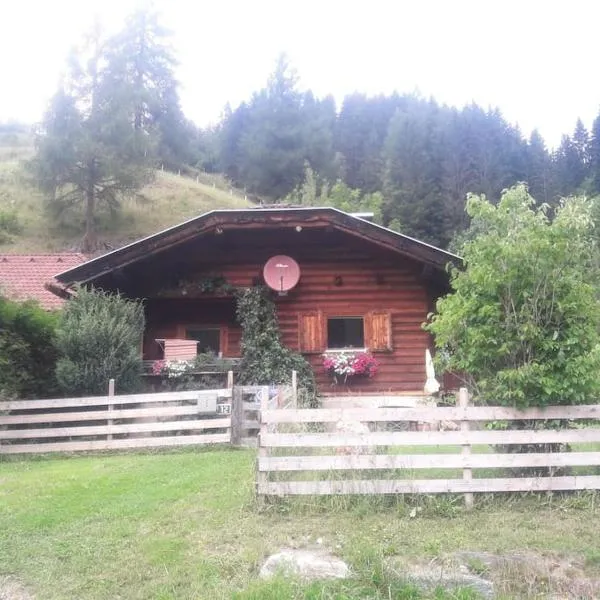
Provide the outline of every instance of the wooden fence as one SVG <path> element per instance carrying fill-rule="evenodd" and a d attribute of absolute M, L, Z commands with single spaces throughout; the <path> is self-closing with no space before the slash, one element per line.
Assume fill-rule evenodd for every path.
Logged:
<path fill-rule="evenodd" d="M 600 405 L 584 406 L 558 406 L 520 410 L 510 408 L 468 406 L 468 391 L 461 390 L 456 407 L 292 409 L 270 409 L 264 406 L 261 412 L 257 477 L 257 493 L 261 496 L 354 494 L 413 494 L 464 493 L 467 506 L 471 506 L 475 492 L 502 492 L 600 489 L 600 426 L 589 421 L 600 419 Z M 534 451 L 501 452 L 499 446 L 536 445 L 527 449 Z M 510 476 L 490 476 L 497 469 L 507 469 Z M 415 431 L 414 423 L 429 424 L 431 429 Z M 485 428 L 490 421 L 506 428 Z M 509 428 L 516 421 L 528 428 Z M 549 429 L 550 419 L 560 428 Z M 533 468 L 544 475 L 530 476 Z M 524 476 L 513 476 L 518 468 Z M 538 426 L 541 420 L 546 422 L 543 428 Z"/>
<path fill-rule="evenodd" d="M 296 406 L 296 390 L 290 386 L 267 387 L 263 386 L 234 386 L 230 372 L 226 389 L 127 395 L 114 396 L 114 384 L 110 383 L 108 396 L 60 399 L 8 401 L 0 404 L 0 454 L 11 454 L 90 451 L 222 443 L 256 447 L 261 403 L 270 408 Z"/>
<path fill-rule="evenodd" d="M 110 392 L 108 396 L 42 400 L 24 400 L 3 402 L 0 407 L 0 454 L 10 454 L 83 451 L 176 446 L 198 444 L 229 443 L 231 438 L 231 416 L 232 388 L 216 390 L 175 392 L 113 396 Z"/>

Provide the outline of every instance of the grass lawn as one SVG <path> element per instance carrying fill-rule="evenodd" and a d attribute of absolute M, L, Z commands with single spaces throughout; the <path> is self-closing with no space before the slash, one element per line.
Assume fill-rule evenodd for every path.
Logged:
<path fill-rule="evenodd" d="M 199 180 L 157 170 L 155 181 L 140 191 L 146 201 L 123 199 L 120 212 L 113 215 L 101 210 L 97 216 L 97 225 L 100 238 L 115 247 L 169 227 L 213 209 L 247 208 L 250 204 L 239 190 L 231 190 L 223 178 L 216 175 L 200 174 Z M 19 231 L 9 233 L 0 229 L 0 253 L 56 252 L 77 248 L 83 234 L 84 210 L 82 206 L 65 215 L 63 219 L 54 223 L 48 221 L 43 194 L 31 184 L 22 163 L 33 156 L 33 148 L 29 146 L 3 148 L 0 138 L 0 215 L 11 215 L 16 219 Z"/>
<path fill-rule="evenodd" d="M 351 600 L 357 598 L 427 598 L 465 600 L 476 597 L 469 592 L 426 596 L 409 589 L 404 583 L 387 579 L 379 567 L 387 557 L 426 561 L 461 550 L 500 552 L 529 551 L 552 557 L 579 557 L 590 573 L 600 564 L 598 536 L 600 520 L 593 496 L 579 496 L 566 500 L 503 500 L 481 503 L 471 515 L 464 512 L 458 501 L 420 499 L 423 510 L 411 519 L 410 506 L 400 502 L 387 506 L 336 498 L 324 504 L 302 499 L 258 509 L 253 496 L 254 452 L 220 449 L 207 451 L 48 458 L 0 461 L 0 575 L 14 575 L 39 599 L 222 599 L 253 600 L 290 598 Z M 306 586 L 285 579 L 266 584 L 257 581 L 257 572 L 265 557 L 283 547 L 303 547 L 316 544 L 319 537 L 322 545 L 346 559 L 357 575 L 352 582 Z"/>

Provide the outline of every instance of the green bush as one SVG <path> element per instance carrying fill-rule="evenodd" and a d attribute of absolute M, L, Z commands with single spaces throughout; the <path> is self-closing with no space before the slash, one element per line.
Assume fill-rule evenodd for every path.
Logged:
<path fill-rule="evenodd" d="M 479 402 L 517 407 L 580 404 L 596 400 L 600 390 L 600 303 L 598 299 L 600 280 L 599 254 L 592 214 L 592 204 L 584 198 L 570 198 L 563 200 L 550 219 L 546 205 L 538 207 L 522 184 L 505 191 L 499 203 L 494 205 L 483 197 L 470 196 L 467 205 L 471 226 L 459 251 L 465 262 L 464 268 L 452 270 L 452 294 L 438 301 L 437 312 L 426 329 L 434 335 L 442 368 L 470 376 L 470 385 Z"/>
<path fill-rule="evenodd" d="M 0 394 L 5 397 L 35 398 L 48 397 L 57 394 L 57 385 L 54 372 L 57 356 L 55 344 L 55 334 L 57 315 L 46 311 L 34 302 L 16 302 L 0 297 Z"/>
<path fill-rule="evenodd" d="M 140 388 L 142 370 L 141 345 L 145 322 L 142 302 L 127 299 L 117 294 L 109 294 L 99 290 L 79 288 L 75 297 L 67 303 L 60 320 L 57 331 L 57 347 L 61 355 L 56 368 L 57 381 L 65 395 L 93 395 L 106 393 L 109 379 L 115 379 L 116 389 L 120 392 L 136 391 Z"/>
<path fill-rule="evenodd" d="M 0 243 L 5 243 L 11 240 L 12 236 L 21 234 L 23 230 L 23 226 L 19 220 L 17 213 L 13 210 L 0 210 Z"/>
<path fill-rule="evenodd" d="M 254 287 L 238 291 L 237 299 L 237 316 L 242 328 L 240 373 L 238 379 L 239 383 L 253 385 L 273 385 L 291 382 L 291 374 L 294 369 L 298 376 L 298 386 L 304 389 L 312 398 L 316 398 L 316 383 L 311 366 L 301 355 L 284 346 L 281 341 L 275 306 L 264 287 Z"/>

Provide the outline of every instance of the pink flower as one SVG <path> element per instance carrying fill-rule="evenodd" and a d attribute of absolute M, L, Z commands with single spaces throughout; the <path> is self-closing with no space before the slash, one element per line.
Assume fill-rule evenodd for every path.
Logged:
<path fill-rule="evenodd" d="M 379 364 L 375 358 L 368 352 L 349 353 L 341 352 L 338 354 L 329 355 L 324 355 L 323 366 L 325 370 L 331 372 L 334 377 L 343 376 L 345 380 L 348 376 L 358 375 L 365 376 L 370 378 L 374 376 L 377 372 Z"/>
<path fill-rule="evenodd" d="M 157 360 L 153 362 L 152 367 L 152 374 L 155 375 L 162 375 L 165 370 L 167 366 L 167 364 L 165 360 Z"/>

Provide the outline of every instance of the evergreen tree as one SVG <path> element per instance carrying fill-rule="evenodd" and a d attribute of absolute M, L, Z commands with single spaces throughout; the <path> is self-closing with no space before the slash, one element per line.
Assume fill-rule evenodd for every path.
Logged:
<path fill-rule="evenodd" d="M 235 111 L 227 110 L 221 126 L 221 162 L 227 175 L 250 191 L 274 199 L 280 198 L 292 192 L 303 181 L 304 165 L 307 160 L 316 171 L 330 178 L 337 171 L 332 139 L 335 116 L 335 105 L 331 97 L 321 101 L 315 99 L 311 93 L 303 94 L 298 90 L 296 73 L 290 66 L 284 54 L 279 59 L 266 87 L 254 95 L 248 103 L 242 103 Z"/>
<path fill-rule="evenodd" d="M 536 129 L 531 134 L 526 150 L 526 179 L 531 195 L 540 203 L 550 203 L 552 197 L 551 182 L 551 158 L 546 148 L 544 140 Z"/>
<path fill-rule="evenodd" d="M 557 184 L 557 194 L 561 197 L 565 197 L 576 192 L 584 182 L 586 171 L 585 165 L 582 161 L 580 151 L 569 135 L 563 135 L 560 144 L 553 157 L 554 167 Z"/>
<path fill-rule="evenodd" d="M 414 102 L 407 111 L 398 111 L 390 124 L 389 131 L 384 150 L 385 164 L 384 194 L 385 198 L 384 218 L 387 222 L 397 218 L 404 228 L 403 232 L 428 242 L 444 247 L 449 241 L 444 202 L 440 183 L 441 161 L 438 142 L 440 132 L 437 128 L 435 106 Z"/>
<path fill-rule="evenodd" d="M 592 194 L 600 194 L 600 111 L 593 123 L 591 133 L 589 145 L 589 158 L 590 180 L 590 190 Z"/>
<path fill-rule="evenodd" d="M 67 78 L 53 99 L 42 123 L 36 142 L 36 155 L 30 163 L 36 182 L 46 195 L 51 216 L 61 217 L 72 208 L 83 205 L 85 232 L 81 247 L 84 252 L 93 252 L 97 247 L 96 221 L 98 211 L 105 206 L 112 211 L 118 210 L 121 196 L 134 193 L 151 178 L 147 138 L 133 127 L 128 114 L 125 89 L 115 90 L 106 77 L 106 46 L 97 29 L 89 37 L 83 49 L 71 55 Z"/>
<path fill-rule="evenodd" d="M 370 192 L 381 190 L 385 166 L 382 154 L 390 122 L 396 111 L 406 107 L 409 99 L 394 94 L 390 97 L 380 96 L 369 98 L 362 94 L 355 93 L 345 98 L 337 121 L 336 134 L 336 149 L 344 159 L 344 181 L 352 188 Z"/>
<path fill-rule="evenodd" d="M 589 163 L 589 134 L 582 121 L 579 117 L 576 122 L 576 126 L 572 138 L 572 142 L 577 154 L 579 161 L 583 168 L 584 178 L 587 174 L 587 166 Z"/>
<path fill-rule="evenodd" d="M 445 200 L 445 207 L 448 219 L 451 235 L 466 228 L 468 224 L 468 219 L 465 209 L 465 200 L 467 195 L 474 186 L 474 172 L 465 139 L 464 122 L 462 115 L 458 110 L 452 109 L 443 116 L 444 124 L 441 131 L 441 138 L 440 143 L 443 149 L 443 154 L 440 167 L 441 184 Z"/>
<path fill-rule="evenodd" d="M 136 11 L 128 18 L 124 29 L 108 41 L 106 76 L 114 92 L 123 94 L 123 102 L 128 102 L 134 129 L 156 138 L 156 152 L 159 160 L 169 168 L 174 169 L 192 160 L 192 149 L 193 129 L 186 120 L 180 106 L 177 82 L 174 75 L 176 60 L 169 44 L 170 32 L 160 24 L 158 15 L 155 11 L 145 8 Z"/>

